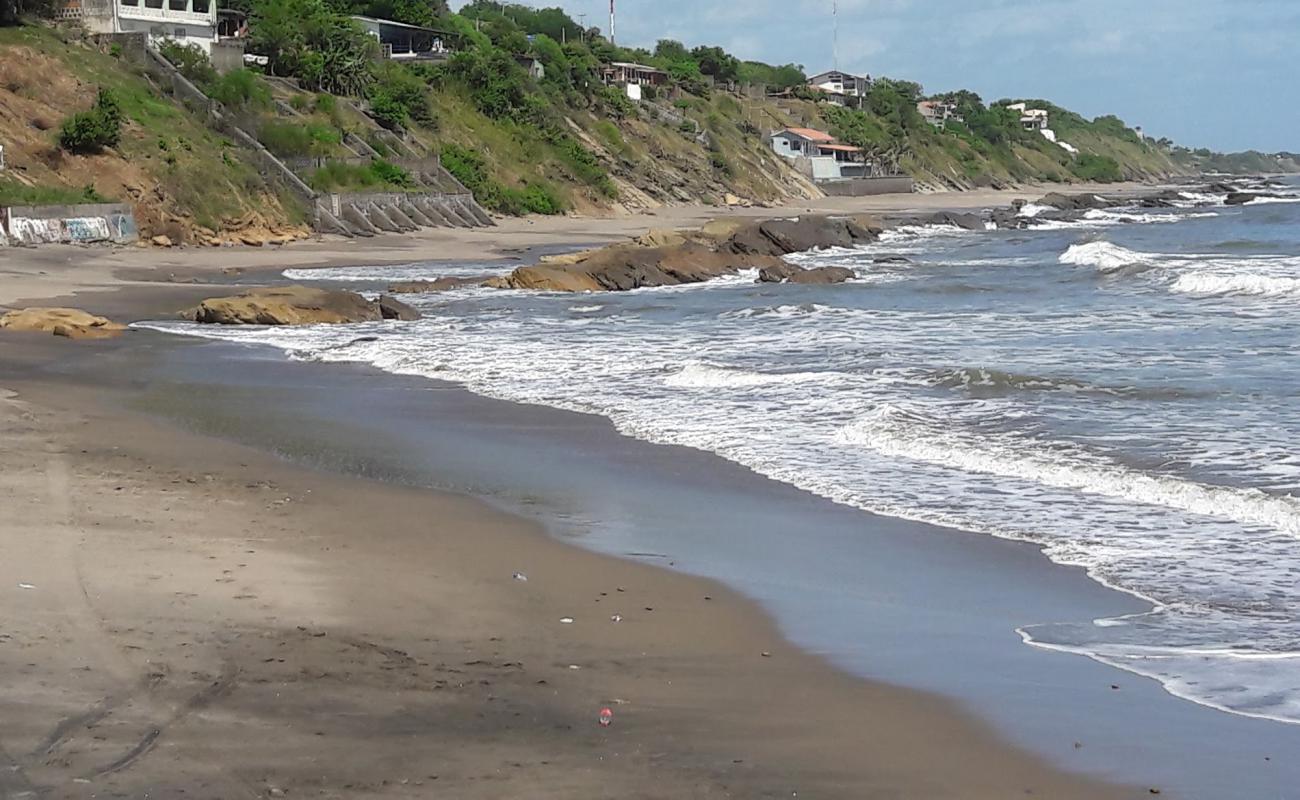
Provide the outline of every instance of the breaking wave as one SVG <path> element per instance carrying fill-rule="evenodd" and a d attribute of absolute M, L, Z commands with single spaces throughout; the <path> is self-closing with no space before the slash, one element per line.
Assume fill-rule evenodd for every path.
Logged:
<path fill-rule="evenodd" d="M 1270 495 L 1259 490 L 1200 484 L 1175 477 L 1134 470 L 1065 445 L 1054 447 L 1009 436 L 972 437 L 954 431 L 952 427 L 918 413 L 887 404 L 845 427 L 839 434 L 840 441 L 869 448 L 884 455 L 922 461 L 958 470 L 1025 480 L 1051 487 L 1098 495 L 1149 506 L 1158 506 L 1250 525 L 1267 526 L 1294 536 L 1300 536 L 1300 498 Z"/>
<path fill-rule="evenodd" d="M 1273 297 L 1300 296 L 1300 278 L 1243 273 L 1234 274 L 1207 272 L 1197 272 L 1180 276 L 1170 286 L 1172 291 L 1188 294 L 1207 296 L 1220 296 L 1231 295 Z"/>
<path fill-rule="evenodd" d="M 1079 266 L 1092 266 L 1104 273 L 1114 272 L 1135 266 L 1150 264 L 1153 257 L 1148 254 L 1140 253 L 1106 241 L 1095 241 L 1082 244 L 1071 245 L 1058 259 L 1060 263 Z"/>

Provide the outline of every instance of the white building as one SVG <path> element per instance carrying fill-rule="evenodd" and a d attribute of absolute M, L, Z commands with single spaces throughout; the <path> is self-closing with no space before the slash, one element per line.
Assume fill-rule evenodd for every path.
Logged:
<path fill-rule="evenodd" d="M 927 122 L 941 129 L 945 127 L 948 120 L 964 121 L 957 111 L 957 106 L 953 103 L 937 100 L 930 100 L 917 103 L 917 110 Z"/>
<path fill-rule="evenodd" d="M 795 161 L 798 169 L 816 181 L 831 181 L 864 177 L 868 171 L 861 148 L 839 142 L 829 133 L 808 128 L 787 128 L 770 134 L 769 139 L 773 151 L 778 155 Z"/>
<path fill-rule="evenodd" d="M 216 0 L 81 0 L 81 16 L 88 30 L 94 33 L 146 33 L 155 41 L 167 39 L 183 44 L 194 44 L 210 55 L 214 42 L 218 41 Z"/>
<path fill-rule="evenodd" d="M 1036 109 L 1028 108 L 1026 103 L 1022 102 L 1008 105 L 1007 109 L 1020 112 L 1020 124 L 1027 130 L 1042 130 L 1050 128 L 1048 111 L 1044 109 Z"/>
<path fill-rule="evenodd" d="M 866 95 L 870 88 L 871 79 L 867 76 L 859 76 L 835 70 L 811 76 L 807 80 L 807 86 L 822 91 L 833 97 L 838 95 L 844 98 L 860 98 Z"/>

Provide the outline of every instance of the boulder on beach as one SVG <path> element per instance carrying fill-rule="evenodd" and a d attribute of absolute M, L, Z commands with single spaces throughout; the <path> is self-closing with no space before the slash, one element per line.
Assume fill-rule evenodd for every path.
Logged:
<path fill-rule="evenodd" d="M 47 333 L 72 339 L 98 339 L 116 337 L 126 330 L 125 326 L 103 317 L 90 314 L 80 309 L 60 307 L 31 307 L 8 312 L 0 317 L 0 329 L 18 331 Z"/>
<path fill-rule="evenodd" d="M 842 283 L 853 277 L 855 273 L 850 269 L 842 267 L 829 267 L 805 268 L 787 263 L 762 268 L 756 282 L 763 283 L 829 284 Z"/>
<path fill-rule="evenodd" d="M 238 295 L 205 299 L 196 307 L 180 313 L 182 317 L 199 323 L 220 324 L 297 325 L 328 323 L 335 324 L 377 321 L 386 318 L 379 301 L 371 301 L 354 292 L 301 286 L 288 286 L 252 290 Z M 404 304 L 399 304 L 415 313 L 419 314 Z"/>

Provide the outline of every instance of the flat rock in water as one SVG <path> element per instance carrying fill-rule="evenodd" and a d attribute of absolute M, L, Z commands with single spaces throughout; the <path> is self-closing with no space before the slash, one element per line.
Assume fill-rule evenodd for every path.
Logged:
<path fill-rule="evenodd" d="M 60 307 L 30 307 L 9 312 L 0 317 L 0 328 L 15 331 L 42 332 L 73 339 L 99 339 L 119 336 L 127 327 L 106 318 L 90 314 L 80 309 Z"/>
<path fill-rule="evenodd" d="M 388 294 L 413 294 L 439 292 L 471 285 L 482 284 L 488 276 L 478 276 L 476 277 L 442 277 L 432 280 L 419 280 L 393 283 L 388 285 L 387 290 Z"/>
<path fill-rule="evenodd" d="M 238 295 L 206 299 L 195 308 L 182 312 L 181 317 L 202 323 L 222 324 L 297 325 L 331 323 L 335 324 L 377 321 L 383 318 L 379 303 L 348 291 L 299 286 L 290 286 L 252 290 Z"/>
<path fill-rule="evenodd" d="M 1233 191 L 1226 196 L 1225 204 L 1229 206 L 1243 205 L 1257 199 L 1276 197 L 1276 195 L 1270 195 L 1252 192 Z"/>

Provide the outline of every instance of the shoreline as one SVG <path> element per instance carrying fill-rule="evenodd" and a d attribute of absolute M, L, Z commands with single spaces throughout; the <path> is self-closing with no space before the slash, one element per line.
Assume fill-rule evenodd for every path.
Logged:
<path fill-rule="evenodd" d="M 38 300 L 77 298 L 71 304 L 114 311 L 116 306 L 100 304 L 98 295 L 128 286 L 143 289 L 177 288 L 177 295 L 190 296 L 184 287 L 209 281 L 221 282 L 245 273 L 365 265 L 394 265 L 421 261 L 472 262 L 501 259 L 523 261 L 531 253 L 575 250 L 623 241 L 651 230 L 697 227 L 717 218 L 758 218 L 805 213 L 877 214 L 882 216 L 967 210 L 1008 205 L 1015 199 L 1029 200 L 1065 187 L 1072 192 L 1102 192 L 1119 196 L 1155 189 L 1152 184 L 1126 183 L 1072 186 L 1032 185 L 1016 189 L 824 199 L 782 207 L 671 206 L 655 212 L 618 217 L 535 217 L 498 220 L 498 227 L 478 229 L 426 229 L 410 234 L 390 234 L 361 240 L 328 236 L 277 247 L 158 248 L 48 245 L 37 248 L 8 248 L 0 268 L 0 308 L 33 305 Z"/>
<path fill-rule="evenodd" d="M 124 530 L 117 530 L 113 549 L 92 545 L 92 555 L 106 563 L 87 562 L 79 547 L 69 551 L 63 536 L 60 555 L 33 538 L 33 524 L 6 526 L 5 537 L 25 556 L 7 565 L 11 571 L 26 566 L 49 575 L 46 585 L 69 579 L 59 571 L 73 567 L 87 603 L 72 616 L 97 615 L 101 623 L 73 625 L 74 630 L 90 627 L 96 648 L 117 651 L 113 661 L 151 660 L 165 662 L 196 633 L 180 625 L 203 627 L 206 619 L 237 620 L 240 639 L 259 629 L 258 637 L 293 639 L 287 622 L 301 619 L 313 632 L 309 640 L 288 645 L 306 653 L 318 638 L 313 626 L 329 624 L 385 634 L 385 641 L 361 648 L 382 654 L 394 650 L 417 662 L 411 677 L 434 662 L 433 656 L 423 659 L 394 641 L 409 645 L 445 638 L 422 623 L 434 617 L 474 641 L 474 652 L 491 649 L 494 656 L 522 664 L 533 681 L 535 658 L 549 659 L 541 669 L 546 684 L 511 682 L 501 695 L 465 699 L 460 727 L 435 724 L 432 718 L 415 725 L 412 742 L 428 737 L 471 754 L 476 769 L 499 772 L 504 764 L 527 764 L 516 769 L 532 774 L 525 786 L 569 786 L 567 796 L 605 795 L 628 780 L 627 790 L 643 790 L 651 770 L 663 796 L 715 796 L 777 796 L 803 790 L 806 796 L 860 796 L 883 791 L 907 796 L 1002 797 L 1032 788 L 1039 795 L 1058 797 L 1144 796 L 1146 789 L 1117 787 L 1068 774 L 1010 744 L 951 701 L 932 695 L 856 678 L 828 665 L 821 656 L 808 654 L 786 644 L 763 609 L 713 582 L 628 560 L 599 555 L 542 534 L 536 524 L 488 508 L 472 498 L 388 485 L 359 476 L 340 476 L 306 469 L 243 446 L 196 434 L 120 409 L 142 390 L 130 370 L 115 372 L 118 356 L 153 358 L 152 350 L 177 346 L 132 333 L 121 343 L 73 343 L 36 337 L 5 336 L 5 360 L 13 376 L 0 384 L 20 394 L 6 402 L 6 429 L 42 441 L 34 450 L 59 455 L 43 468 L 18 452 L 8 451 L 5 458 L 27 481 L 16 494 L 38 490 L 41 485 L 69 488 L 69 477 L 91 489 L 74 491 L 83 516 L 108 518 L 123 511 L 105 502 L 117 492 L 107 485 L 118 481 L 133 483 L 132 493 L 160 498 L 176 492 L 184 502 L 177 504 L 169 497 L 161 510 L 144 503 L 132 503 L 126 512 L 150 530 L 181 524 L 177 512 L 193 502 L 206 509 L 219 505 L 224 516 L 257 525 L 271 521 L 277 533 L 260 541 L 283 561 L 270 566 L 238 594 L 225 599 L 199 592 L 211 607 L 207 615 L 185 615 L 174 608 L 164 619 L 178 629 L 145 645 L 131 635 L 140 625 L 156 625 L 160 620 L 152 610 L 109 589 L 112 565 L 130 554 L 141 561 L 131 572 L 136 590 L 150 590 L 151 582 L 181 586 L 203 574 L 192 562 L 180 569 L 174 555 L 156 553 L 157 541 L 137 542 Z M 237 701 L 246 686 L 258 686 L 264 664 L 280 661 L 255 659 L 252 652 L 232 656 L 228 649 L 223 654 L 207 653 L 205 669 L 191 670 L 199 686 L 215 675 L 216 695 L 203 699 L 197 717 L 216 725 L 265 721 L 266 712 L 302 712 L 295 706 L 314 683 L 310 677 L 297 681 L 293 699 L 286 704 L 263 697 L 260 707 Z M 17 775 L 67 776 L 67 764 L 27 763 L 13 757 L 14 751 L 23 752 L 41 735 L 40 725 L 57 719 L 68 694 L 81 694 L 96 708 L 92 688 L 82 684 L 82 678 L 114 698 L 133 670 L 122 667 L 106 681 L 93 669 L 61 689 L 48 703 L 30 702 L 18 733 L 4 737 L 9 758 L 23 768 Z M 66 276 L 51 281 L 37 275 L 33 288 L 92 289 L 95 294 L 78 294 L 77 301 L 99 311 L 112 307 L 118 315 L 149 314 L 189 297 L 210 293 L 210 287 L 183 284 L 146 287 L 135 281 L 105 294 L 112 282 L 66 285 Z M 174 734 L 170 727 L 145 745 L 147 751 L 159 739 L 196 759 L 170 771 L 141 757 L 139 766 L 97 774 L 95 780 L 125 787 L 142 780 L 153 786 L 183 786 L 206 746 L 200 725 L 186 717 L 182 727 L 196 730 Z M 561 720 L 562 729 L 576 731 L 571 741 L 554 742 L 555 734 L 538 727 L 523 745 L 534 762 L 510 761 L 507 728 L 484 730 L 473 714 L 504 697 L 535 719 Z M 614 595 L 605 584 L 620 581 L 646 588 L 638 600 L 654 611 L 628 613 L 626 621 L 558 626 L 557 615 L 586 602 Z M 431 570 L 452 587 L 430 582 L 417 565 L 428 563 L 430 545 L 425 540 L 427 520 L 450 514 L 474 532 L 474 548 L 445 531 L 435 537 L 435 549 L 450 560 Z M 223 541 L 202 518 L 190 520 L 195 530 L 179 529 L 165 537 L 188 554 L 181 562 L 195 561 L 194 553 L 219 543 L 230 552 L 207 558 L 222 561 L 238 557 L 233 549 L 240 536 Z M 62 760 L 83 767 L 92 754 L 107 757 L 113 747 L 86 742 L 73 724 L 53 745 L 70 750 Z M 393 609 L 365 598 L 374 590 L 358 586 L 355 571 L 388 590 L 402 588 L 401 610 L 423 605 L 433 616 L 399 613 L 397 621 L 385 615 Z M 370 547 L 359 546 L 346 532 L 349 527 L 363 528 L 381 507 L 391 514 L 385 536 Z M 509 566 L 521 562 L 520 552 L 548 566 L 535 575 L 560 574 L 559 582 L 533 577 L 527 582 L 512 581 Z M 312 752 L 312 741 L 279 742 L 254 724 L 245 746 L 302 748 L 298 755 Z M 467 768 L 456 786 L 457 796 L 498 796 L 504 785 L 479 784 Z M 574 642 L 603 668 L 567 669 L 569 657 L 556 651 L 560 642 Z M 358 725 L 345 725 L 351 746 L 365 748 L 361 722 L 373 725 L 392 720 L 394 709 L 383 719 L 351 712 Z M 282 790 L 314 785 L 304 773 L 260 779 L 269 787 Z M 380 687 L 394 657 L 390 652 L 384 664 L 354 664 L 350 666 Z M 605 734 L 593 724 L 596 709 L 604 702 L 614 703 L 617 724 Z M 157 698 L 140 698 L 136 731 L 157 718 Z M 351 750 L 335 751 L 341 769 L 357 770 L 360 781 L 380 779 L 353 762 Z M 37 531 L 61 525 L 68 534 L 74 531 L 39 508 L 31 509 Z M 277 596 L 256 616 L 241 612 L 240 603 L 268 595 Z M 567 706 L 556 708 L 534 686 L 560 686 Z M 332 662 L 325 654 L 310 652 L 308 669 L 329 673 Z M 266 503 L 265 485 L 292 486 L 282 506 L 277 499 Z M 230 637 L 219 620 L 198 637 L 213 642 Z M 64 657 L 44 650 L 34 636 L 28 658 L 59 660 Z M 478 662 L 472 672 L 492 672 L 481 679 L 501 685 L 501 663 L 490 669 Z M 580 772 L 555 774 L 547 757 L 554 747 L 555 756 Z M 239 567 L 225 570 L 215 580 L 217 587 L 238 582 Z M 23 680 L 8 688 L 6 706 L 30 689 Z M 131 743 L 129 723 L 118 738 L 105 738 L 126 751 Z M 631 693 L 650 700 L 633 700 L 627 713 L 615 700 Z M 423 695 L 408 695 L 428 688 L 401 687 L 410 702 L 422 703 Z M 605 758 L 612 743 L 623 760 L 616 765 Z M 168 573 L 162 579 L 138 573 L 161 567 Z M 295 253 L 287 250 L 257 255 L 255 261 Z M 510 630 L 510 635 L 482 638 L 486 630 Z M 707 607 L 681 599 L 709 595 Z M 334 548 L 351 550 L 346 557 L 326 555 Z M 519 606 L 519 588 L 527 589 L 527 604 Z M 211 273 L 214 267 L 205 263 L 190 268 Z M 166 262 L 149 267 L 155 273 L 170 268 Z M 467 620 L 456 620 L 457 613 L 472 608 Z M 240 791 L 257 787 L 242 777 Z M 287 596 L 276 587 L 282 582 L 292 587 Z M 178 689 L 162 679 L 163 693 Z M 672 743 L 668 753 L 647 752 Z M 368 754 L 382 761 L 388 755 L 381 751 Z M 99 594 L 87 589 L 88 583 L 102 586 Z M 304 719 L 320 721 L 319 714 L 308 714 Z M 346 496 L 346 501 L 327 499 L 333 495 Z M 225 680 L 230 668 L 239 676 Z M 60 614 L 53 621 L 41 620 L 58 627 Z M 411 664 L 397 656 L 404 670 Z M 324 674 L 317 680 L 329 687 Z M 487 608 L 505 611 L 489 615 Z M 120 468 L 122 458 L 132 467 Z M 338 452 L 348 451 L 346 440 Z"/>

